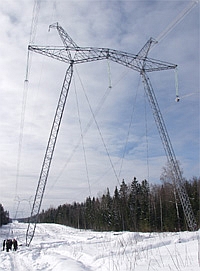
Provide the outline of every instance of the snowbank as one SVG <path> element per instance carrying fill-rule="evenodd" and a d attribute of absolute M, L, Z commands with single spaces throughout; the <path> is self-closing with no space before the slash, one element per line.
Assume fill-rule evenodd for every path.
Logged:
<path fill-rule="evenodd" d="M 198 254 L 200 249 L 199 238 L 200 232 L 161 233 L 102 232 L 97 232 L 81 230 L 54 224 L 38 224 L 33 241 L 29 247 L 25 247 L 25 237 L 27 224 L 15 222 L 9 225 L 0 228 L 1 243 L 5 238 L 17 238 L 20 245 L 18 251 L 11 251 L 9 252 L 1 251 L 0 256 L 0 270 L 5 271 L 38 270 L 42 271 L 46 270 L 63 271 L 67 270 L 72 271 L 146 271 L 144 270 L 153 271 L 157 270 L 168 271 L 176 270 L 185 271 L 195 271 L 200 270 L 198 259 Z"/>

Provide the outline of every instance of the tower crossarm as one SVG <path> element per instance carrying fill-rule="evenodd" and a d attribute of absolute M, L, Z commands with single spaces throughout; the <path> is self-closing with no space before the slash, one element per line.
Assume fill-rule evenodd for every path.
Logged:
<path fill-rule="evenodd" d="M 170 63 L 150 58 L 148 58 L 145 56 L 136 55 L 129 53 L 121 51 L 106 48 L 84 47 L 57 47 L 43 46 L 29 45 L 28 49 L 37 53 L 56 59 L 63 62 L 69 63 L 73 62 L 75 64 L 90 62 L 100 60 L 110 59 L 112 61 L 137 71 L 140 72 L 143 70 L 146 72 L 150 72 L 157 71 L 172 69 L 176 68 L 177 65 Z M 145 67 L 144 65 L 145 62 Z"/>

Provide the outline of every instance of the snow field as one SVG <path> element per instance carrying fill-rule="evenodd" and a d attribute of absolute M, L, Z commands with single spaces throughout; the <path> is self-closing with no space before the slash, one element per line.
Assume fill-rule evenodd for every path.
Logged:
<path fill-rule="evenodd" d="M 0 230 L 1 242 L 7 238 L 17 238 L 19 245 L 18 251 L 11 251 L 9 252 L 1 251 L 0 256 L 0 271 L 19 271 L 23 270 L 40 271 L 58 271 L 62 270 L 77 271 L 152 271 L 158 270 L 167 271 L 177 270 L 182 271 L 195 271 L 200 270 L 198 259 L 199 248 L 198 239 L 200 231 L 195 232 L 165 233 L 145 233 L 123 232 L 96 232 L 88 230 L 80 230 L 60 225 L 52 224 L 38 224 L 36 230 L 34 238 L 29 248 L 25 246 L 25 239 L 27 224 L 15 222 L 10 225 L 3 226 Z"/>

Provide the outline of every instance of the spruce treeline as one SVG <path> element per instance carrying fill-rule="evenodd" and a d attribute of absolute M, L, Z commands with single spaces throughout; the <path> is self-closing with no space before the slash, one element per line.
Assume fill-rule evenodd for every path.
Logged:
<path fill-rule="evenodd" d="M 3 206 L 0 202 L 0 227 L 3 225 L 5 225 L 9 223 L 9 214 L 6 210 L 5 212 Z"/>
<path fill-rule="evenodd" d="M 120 187 L 116 187 L 113 195 L 111 196 L 109 189 L 100 197 L 96 198 L 87 197 L 84 203 L 77 203 L 60 205 L 58 208 L 51 208 L 46 211 L 43 211 L 39 216 L 39 221 L 47 223 L 56 223 L 82 229 L 91 229 L 99 231 L 155 231 L 172 231 L 187 230 L 187 227 L 182 208 L 179 198 L 172 184 L 165 182 L 159 185 L 149 185 L 148 181 L 144 180 L 140 182 L 135 178 L 127 185 L 123 179 Z M 199 204 L 200 206 L 199 197 L 200 179 L 194 178 L 189 181 L 185 180 L 185 186 L 193 208 L 194 213 L 199 226 Z"/>

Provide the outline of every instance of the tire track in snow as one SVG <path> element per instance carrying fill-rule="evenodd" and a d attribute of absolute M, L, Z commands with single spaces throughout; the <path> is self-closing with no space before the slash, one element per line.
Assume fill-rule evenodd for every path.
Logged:
<path fill-rule="evenodd" d="M 33 271 L 33 268 L 26 262 L 29 260 L 24 260 L 23 257 L 24 259 L 23 255 L 20 255 L 20 253 L 13 251 L 8 252 L 4 251 L 5 255 L 1 255 L 1 258 L 5 258 L 4 259 L 2 263 L 4 265 L 0 267 L 0 271 L 11 271 L 20 270 Z M 4 264 L 5 262 L 5 266 Z"/>
<path fill-rule="evenodd" d="M 29 264 L 27 259 L 25 260 L 23 256 L 24 255 L 17 254 L 17 252 L 15 256 L 14 254 L 14 261 L 15 269 L 12 270 L 21 270 L 32 271 L 34 270 L 30 264 Z"/>

